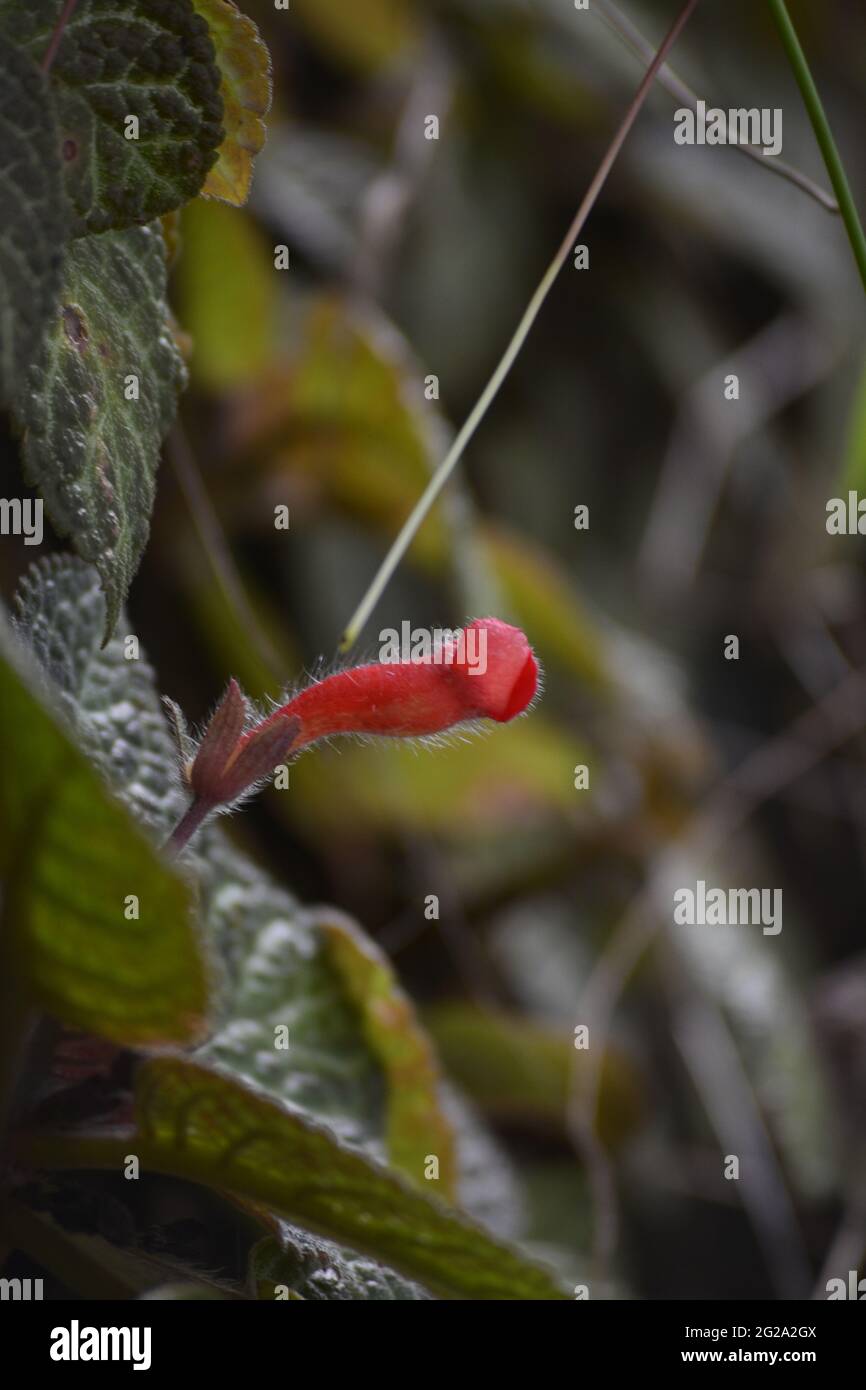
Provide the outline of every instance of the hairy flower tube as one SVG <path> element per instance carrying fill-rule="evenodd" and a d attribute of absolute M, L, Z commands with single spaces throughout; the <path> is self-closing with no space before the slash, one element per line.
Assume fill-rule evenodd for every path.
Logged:
<path fill-rule="evenodd" d="M 260 722 L 245 730 L 249 711 L 237 683 L 232 681 L 209 724 L 196 753 L 184 771 L 194 800 L 170 839 L 168 849 L 178 853 L 212 811 L 232 804 L 283 762 L 317 740 L 340 734 L 416 737 L 434 735 L 483 718 L 505 723 L 527 710 L 538 689 L 539 665 L 523 632 L 496 619 L 483 619 L 448 637 L 422 658 L 370 663 L 334 673 L 304 689 Z"/>

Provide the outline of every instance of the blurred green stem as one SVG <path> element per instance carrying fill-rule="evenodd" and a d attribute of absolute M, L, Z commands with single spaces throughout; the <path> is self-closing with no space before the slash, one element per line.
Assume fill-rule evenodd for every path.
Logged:
<path fill-rule="evenodd" d="M 340 646 L 344 652 L 352 647 L 405 553 L 485 416 L 517 358 L 546 299 L 596 202 L 627 137 L 667 56 L 696 7 L 698 0 L 687 0 L 655 54 L 555 256 L 534 293 L 502 357 L 473 409 L 385 557 L 344 632 Z"/>
<path fill-rule="evenodd" d="M 843 165 L 822 103 L 804 53 L 784 0 L 767 0 L 796 78 L 833 186 L 863 284 L 866 290 L 866 239 Z"/>

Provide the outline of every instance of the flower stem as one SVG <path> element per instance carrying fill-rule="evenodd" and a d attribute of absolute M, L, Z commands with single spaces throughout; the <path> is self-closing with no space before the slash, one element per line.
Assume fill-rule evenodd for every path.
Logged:
<path fill-rule="evenodd" d="M 784 0 L 767 0 L 797 81 L 836 196 L 863 284 L 866 289 L 866 239 L 844 167 L 834 140 L 831 129 L 807 61 Z"/>
<path fill-rule="evenodd" d="M 200 828 L 206 818 L 215 809 L 213 801 L 198 796 L 190 805 L 166 842 L 164 849 L 166 854 L 171 858 L 176 858 L 186 846 L 192 837 Z"/>
<path fill-rule="evenodd" d="M 345 629 L 339 647 L 344 652 L 351 648 L 433 504 L 459 461 L 511 369 L 539 313 L 607 179 L 619 153 L 669 52 L 696 7 L 698 0 L 687 0 L 657 51 L 598 169 L 558 250 L 531 299 L 498 365 L 470 414 L 388 552 L 367 591 Z"/>

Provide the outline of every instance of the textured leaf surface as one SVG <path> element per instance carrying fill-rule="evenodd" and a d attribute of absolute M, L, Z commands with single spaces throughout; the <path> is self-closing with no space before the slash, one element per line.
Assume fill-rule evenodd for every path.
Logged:
<path fill-rule="evenodd" d="M 223 964 L 223 979 L 217 1031 L 196 1056 L 260 1087 L 314 1121 L 324 1121 L 338 1139 L 360 1147 L 376 1159 L 405 1160 L 417 1175 L 419 1153 L 440 1155 L 442 1179 L 429 1187 L 445 1192 L 455 1141 L 459 1160 L 459 1197 L 462 1207 L 507 1237 L 518 1233 L 519 1205 L 509 1171 L 494 1144 L 462 1103 L 432 1087 L 434 1062 L 418 1026 L 406 1024 L 390 971 L 380 980 L 383 1009 L 371 1037 L 370 1011 L 375 1011 L 376 995 L 368 992 L 359 1007 L 353 1003 L 327 942 L 328 924 L 339 917 L 327 909 L 305 909 L 214 834 L 203 865 L 203 909 L 211 942 Z M 300 1240 L 310 1272 L 321 1270 L 333 1255 L 340 1273 L 334 1297 L 371 1297 L 357 1290 L 357 1280 L 390 1290 L 401 1285 L 395 1272 L 365 1259 L 362 1270 L 354 1268 L 355 1254 L 332 1246 L 323 1254 L 303 1233 L 285 1227 L 287 1263 L 298 1273 L 300 1256 L 292 1249 Z M 292 1284 L 303 1297 L 326 1296 L 305 1291 L 284 1266 L 278 1283 Z M 275 1027 L 288 1028 L 288 1049 L 275 1047 Z M 363 974 L 354 984 L 362 994 L 370 988 Z M 405 1098 L 394 1089 L 402 1084 L 412 1087 Z M 400 1063 L 411 1063 L 402 1075 Z"/>
<path fill-rule="evenodd" d="M 107 599 L 106 638 L 110 635 L 147 540 L 161 443 L 170 426 L 184 374 L 182 363 L 166 323 L 164 242 L 158 228 L 137 228 L 76 241 L 70 248 L 64 268 L 62 292 L 39 357 L 25 376 L 16 414 L 26 429 L 25 467 L 29 480 L 40 489 L 55 528 L 72 539 L 78 554 L 98 567 Z M 137 377 L 139 399 L 129 399 L 128 377 Z"/>
<path fill-rule="evenodd" d="M 0 817 L 4 830 L 0 847 L 0 873 L 4 880 L 3 909 L 4 949 L 10 952 L 16 977 L 25 982 L 40 1005 L 65 1022 L 125 1044 L 191 1040 L 199 1033 L 207 1001 L 205 966 L 190 920 L 190 896 L 186 884 L 162 862 L 53 715 L 32 690 L 34 676 L 16 638 L 5 625 L 0 631 L 0 702 L 10 731 L 0 763 Z M 131 893 L 139 898 L 139 920 L 126 920 L 125 901 Z"/>
<path fill-rule="evenodd" d="M 190 0 L 80 0 L 62 38 L 50 74 L 60 129 L 60 148 L 69 196 L 78 217 L 76 232 L 95 232 L 145 223 L 189 200 L 200 191 L 223 137 L 221 78 L 208 28 Z M 0 27 L 38 63 L 45 55 L 63 0 L 29 0 L 25 7 L 12 0 L 0 0 Z M 126 138 L 126 117 L 138 117 L 138 139 Z"/>
<path fill-rule="evenodd" d="M 22 579 L 17 596 L 17 626 L 51 682 L 56 697 L 85 750 L 138 820 L 163 841 L 177 822 L 187 802 L 176 767 L 177 755 L 155 687 L 152 669 L 141 652 L 138 660 L 125 660 L 122 634 L 112 639 L 103 649 L 100 644 L 105 621 L 105 600 L 94 568 L 66 555 L 34 564 Z"/>
<path fill-rule="evenodd" d="M 215 165 L 210 169 L 202 191 L 204 196 L 216 198 L 237 206 L 246 202 L 251 184 L 254 159 L 264 145 L 266 134 L 264 119 L 271 106 L 270 57 L 254 23 L 229 0 L 193 0 L 195 8 L 208 24 L 221 76 L 221 91 L 225 136 Z"/>
<path fill-rule="evenodd" d="M 353 1300 L 383 1301 L 428 1299 L 429 1295 L 422 1287 L 405 1279 L 391 1268 L 273 1217 L 268 1224 L 277 1234 L 270 1236 L 253 1248 L 250 1261 L 250 1282 L 260 1298 L 275 1298 L 274 1284 L 288 1287 L 292 1296 L 310 1300 L 344 1301 Z M 525 1222 L 523 1206 L 511 1168 L 500 1149 L 466 1103 L 448 1085 L 443 1086 L 446 1112 L 454 1131 L 459 1151 L 460 1205 L 474 1219 L 505 1240 L 514 1240 L 522 1234 Z"/>
<path fill-rule="evenodd" d="M 29 58 L 9 44 L 0 44 L 0 395 L 7 403 L 12 396 L 21 370 L 34 352 L 59 290 L 61 266 L 66 235 L 64 195 L 59 150 L 59 136 L 44 79 Z"/>
<path fill-rule="evenodd" d="M 161 1058 L 145 1063 L 138 1076 L 139 1133 L 133 1141 L 144 1165 L 188 1177 L 244 1195 L 325 1236 L 377 1256 L 443 1295 L 480 1299 L 555 1299 L 563 1296 L 552 1277 L 463 1218 L 416 1191 L 379 1164 L 338 1142 L 328 1131 L 229 1077 L 180 1058 Z"/>
<path fill-rule="evenodd" d="M 442 1110 L 440 1099 L 441 1076 L 433 1050 L 418 1021 L 410 1000 L 398 986 L 391 964 L 375 945 L 362 936 L 350 921 L 337 914 L 322 914 L 321 927 L 327 940 L 330 955 L 346 991 L 361 1013 L 366 1040 L 385 1071 L 387 1082 L 387 1140 L 389 1161 L 417 1183 L 425 1182 L 425 1165 L 430 1155 L 438 1158 L 438 1187 L 445 1197 L 455 1196 L 457 1168 L 453 1128 Z"/>
<path fill-rule="evenodd" d="M 250 1263 L 250 1283 L 260 1299 L 284 1299 L 283 1287 L 289 1289 L 289 1295 L 311 1301 L 411 1301 L 429 1298 L 424 1289 L 367 1257 L 344 1250 L 332 1242 L 281 1222 L 281 1238 L 269 1237 L 259 1243 L 252 1252 Z"/>
<path fill-rule="evenodd" d="M 223 963 L 223 984 L 217 1031 L 198 1055 L 202 1060 L 216 1063 L 327 1124 L 344 1139 L 383 1155 L 384 1089 L 381 1073 L 365 1042 L 355 1008 L 343 993 L 313 915 L 215 836 L 204 871 L 202 906 L 209 936 Z M 278 1028 L 288 1029 L 288 1047 L 278 1046 Z"/>

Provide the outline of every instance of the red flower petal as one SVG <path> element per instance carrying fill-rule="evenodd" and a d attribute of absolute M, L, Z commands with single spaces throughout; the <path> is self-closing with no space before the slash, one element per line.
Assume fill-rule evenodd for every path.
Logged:
<path fill-rule="evenodd" d="M 525 710 L 537 691 L 538 664 L 523 631 L 491 618 L 473 623 L 464 631 L 480 633 L 473 643 L 464 641 L 463 660 L 416 661 L 368 664 L 334 674 L 299 693 L 265 722 L 269 723 L 288 717 L 298 719 L 301 729 L 292 747 L 292 752 L 318 739 L 341 733 L 377 734 L 387 736 L 421 736 L 441 732 L 458 724 L 484 717 L 505 723 Z"/>

